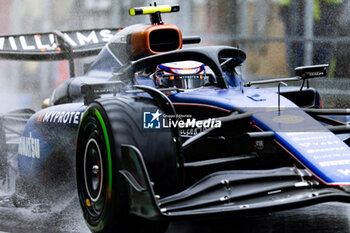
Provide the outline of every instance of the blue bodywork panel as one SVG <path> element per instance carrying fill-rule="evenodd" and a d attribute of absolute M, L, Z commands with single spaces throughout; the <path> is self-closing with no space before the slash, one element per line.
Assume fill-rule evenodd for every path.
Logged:
<path fill-rule="evenodd" d="M 309 170 L 313 174 L 325 183 L 331 185 L 350 184 L 349 176 L 350 172 L 349 166 L 350 162 L 350 149 L 345 143 L 293 103 L 281 95 L 281 110 L 278 112 L 278 94 L 262 89 L 250 87 L 234 88 L 225 89 L 205 88 L 182 93 L 177 93 L 170 96 L 175 105 L 182 105 L 201 104 L 206 107 L 218 108 L 227 111 L 239 110 L 245 112 L 252 112 L 255 123 L 262 130 L 275 132 L 275 136 L 278 144 Z"/>
<path fill-rule="evenodd" d="M 63 152 L 75 149 L 76 136 L 81 118 L 86 108 L 81 102 L 76 104 L 66 104 L 54 106 L 40 111 L 33 115 L 29 120 L 26 125 L 23 135 L 20 139 L 18 158 L 18 165 L 20 173 L 30 178 L 34 177 L 40 172 L 50 156 L 54 153 L 59 154 L 58 156 L 68 156 L 72 156 L 72 160 L 74 160 L 76 154 L 68 154 Z"/>

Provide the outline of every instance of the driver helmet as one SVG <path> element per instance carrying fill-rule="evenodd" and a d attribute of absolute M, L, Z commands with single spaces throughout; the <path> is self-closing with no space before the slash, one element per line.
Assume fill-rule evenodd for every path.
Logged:
<path fill-rule="evenodd" d="M 207 78 L 204 64 L 199 62 L 193 61 L 182 61 L 180 62 L 174 62 L 161 64 L 157 66 L 155 74 L 155 82 L 158 88 L 168 88 L 175 87 L 183 89 L 191 89 L 201 87 L 205 85 L 208 81 L 208 78 Z"/>

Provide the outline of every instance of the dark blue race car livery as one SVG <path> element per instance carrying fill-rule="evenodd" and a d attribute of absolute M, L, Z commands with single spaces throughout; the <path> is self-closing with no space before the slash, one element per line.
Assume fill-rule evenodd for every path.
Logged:
<path fill-rule="evenodd" d="M 92 232 L 117 232 L 158 230 L 163 232 L 170 220 L 190 217 L 264 213 L 331 201 L 350 202 L 350 168 L 349 127 L 344 119 L 350 114 L 348 109 L 322 109 L 319 92 L 305 84 L 309 79 L 327 75 L 327 65 L 296 67 L 296 77 L 259 81 L 245 82 L 238 71 L 247 56 L 241 49 L 227 46 L 183 47 L 183 45 L 199 43 L 201 39 L 195 36 L 185 37 L 176 26 L 164 24 L 160 14 L 179 11 L 179 5 L 142 7 L 130 10 L 131 15 L 150 14 L 151 25 L 139 24 L 124 28 L 87 30 L 6 36 L 0 37 L 0 57 L 5 59 L 26 60 L 69 60 L 71 78 L 56 89 L 40 111 L 22 109 L 0 116 L 0 161 L 5 164 L 8 155 L 18 154 L 18 174 L 16 192 L 25 192 L 35 199 L 35 190 L 43 190 L 55 201 L 61 188 L 76 189 L 85 221 Z M 83 76 L 75 76 L 74 59 L 88 56 L 96 56 Z M 301 81 L 301 87 L 284 87 L 288 81 Z M 271 82 L 277 88 L 263 88 Z"/>

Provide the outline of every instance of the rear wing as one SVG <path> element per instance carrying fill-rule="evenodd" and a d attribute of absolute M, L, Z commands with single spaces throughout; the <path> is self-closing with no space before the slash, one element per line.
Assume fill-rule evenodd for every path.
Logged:
<path fill-rule="evenodd" d="M 112 38 L 114 34 L 121 30 L 123 28 L 104 28 L 100 29 L 79 30 L 69 31 L 57 31 L 45 33 L 28 34 L 16 35 L 0 36 L 0 59 L 35 61 L 45 61 L 68 60 L 70 61 L 70 72 L 71 76 L 74 76 L 74 66 L 73 59 L 97 55 L 106 43 Z"/>

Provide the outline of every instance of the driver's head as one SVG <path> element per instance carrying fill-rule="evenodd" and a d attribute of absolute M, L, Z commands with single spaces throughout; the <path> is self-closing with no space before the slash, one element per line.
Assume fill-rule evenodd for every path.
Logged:
<path fill-rule="evenodd" d="M 182 61 L 180 62 L 174 62 L 162 64 L 158 65 L 156 69 L 155 76 L 155 82 L 158 88 L 165 88 L 174 87 L 186 89 L 198 88 L 204 86 L 208 82 L 208 78 L 206 76 L 205 67 L 203 63 L 192 61 Z"/>

